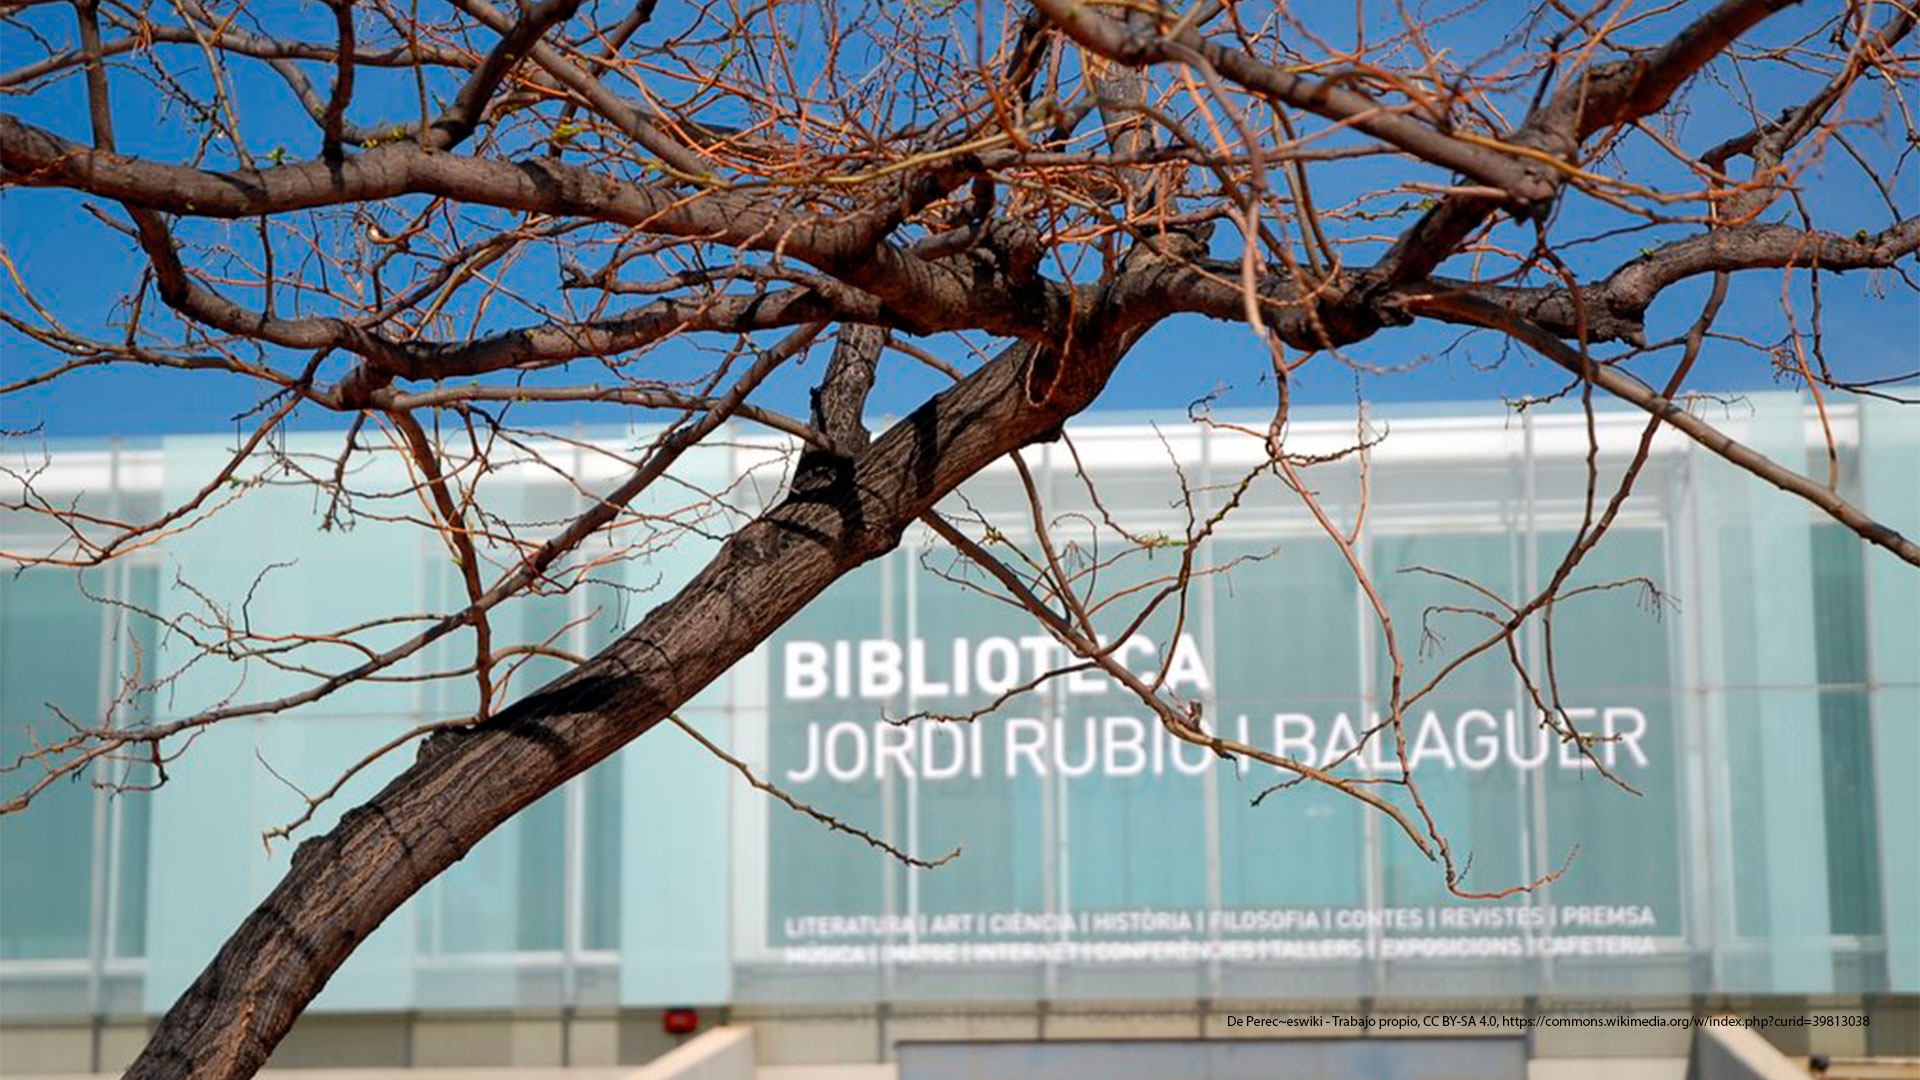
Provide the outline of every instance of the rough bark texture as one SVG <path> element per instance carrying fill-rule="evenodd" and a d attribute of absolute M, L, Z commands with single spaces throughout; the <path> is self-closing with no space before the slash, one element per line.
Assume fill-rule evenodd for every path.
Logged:
<path fill-rule="evenodd" d="M 299 845 L 288 872 L 163 1019 L 154 1038 L 126 1075 L 131 1079 L 190 1077 L 212 1079 L 250 1077 L 340 964 L 401 904 L 515 813 L 641 735 L 738 661 L 840 576 L 895 547 L 902 531 L 946 492 L 994 459 L 1052 430 L 1089 402 L 1119 357 L 1112 347 L 1065 358 L 1080 393 L 1034 403 L 1022 391 L 1033 349 L 1019 344 L 902 421 L 854 458 L 847 483 L 791 496 L 733 535 L 700 575 L 597 656 L 472 731 L 440 734 L 424 744 L 417 761 L 367 803 L 347 813 L 329 833 Z"/>

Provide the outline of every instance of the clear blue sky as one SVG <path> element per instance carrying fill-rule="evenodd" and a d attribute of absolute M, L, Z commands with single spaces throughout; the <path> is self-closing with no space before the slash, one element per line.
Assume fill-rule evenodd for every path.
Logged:
<path fill-rule="evenodd" d="M 1551 391 L 1563 383 L 1557 370 L 1485 333 L 1462 343 L 1458 328 L 1424 327 L 1387 331 L 1347 352 L 1348 358 L 1384 373 L 1364 373 L 1327 356 L 1315 360 L 1294 384 L 1297 402 L 1485 400 Z M 260 397 L 255 386 L 231 376 L 114 366 L 63 378 L 50 386 L 0 399 L 0 428 L 39 426 L 49 439 L 225 430 Z M 144 264 L 127 239 L 102 225 L 68 192 L 13 189 L 0 194 L 0 240 L 40 296 L 77 329 L 100 331 L 113 315 L 113 305 Z M 1246 327 L 1187 316 L 1166 322 L 1137 347 L 1098 406 L 1104 409 L 1177 409 L 1216 390 L 1225 405 L 1258 406 L 1272 401 L 1264 353 Z M 1854 379 L 1884 378 L 1920 369 L 1920 300 L 1886 275 L 1828 275 L 1823 282 L 1828 356 Z M 261 158 L 285 143 L 310 152 L 311 126 L 279 81 L 250 62 L 238 66 L 243 127 Z M 124 67 L 113 75 L 122 148 L 178 162 L 189 153 L 180 116 L 170 115 L 144 80 Z M 1837 232 L 1884 228 L 1891 216 L 1849 161 L 1835 152 L 1810 195 L 1821 225 Z M 1720 324 L 1727 331 L 1776 341 L 1783 330 L 1778 272 L 1744 274 Z M 1702 358 L 1690 386 L 1715 393 L 1767 389 L 1777 385 L 1763 355 L 1728 344 L 1713 344 Z M 72 76 L 32 98 L 0 98 L 0 107 L 79 141 L 87 138 L 81 79 Z M 1511 28 L 1526 5 L 1495 1 L 1436 31 L 1465 51 L 1491 55 L 1501 47 L 1481 27 Z M 931 374 L 900 359 L 875 392 L 873 412 L 898 415 L 939 385 Z M 1624 236 L 1570 250 L 1569 261 L 1583 273 L 1597 273 L 1630 258 L 1644 245 L 1688 231 L 1670 229 Z M 1404 166 L 1369 162 L 1317 178 L 1322 201 L 1407 176 Z M 1562 206 L 1554 235 L 1570 239 L 1628 223 L 1614 212 L 1576 196 Z M 0 370 L 7 382 L 43 369 L 56 359 L 46 350 L 0 328 Z M 1701 285 L 1679 287 L 1655 306 L 1648 323 L 1655 338 L 1678 333 L 1697 309 Z M 1740 129 L 1742 116 L 1702 109 L 1684 121 L 1681 144 L 1695 153 Z M 805 387 L 824 361 L 823 347 L 773 384 L 767 405 L 804 413 Z M 71 14 L 64 6 L 46 5 L 19 16 L 57 41 L 71 38 Z M 546 424 L 619 419 L 627 414 L 603 407 L 542 408 Z M 1783 38 L 1829 13 L 1811 4 L 1765 29 L 1769 36 Z M 384 115 L 381 84 L 370 80 L 356 100 L 353 117 L 364 122 Z M 1758 87 L 1759 106 L 1774 111 L 1804 96 L 1805 86 Z M 38 58 L 16 30 L 6 30 L 4 68 Z M 1913 170 L 1895 177 L 1895 195 L 1907 215 L 1920 203 Z M 258 9 L 268 19 L 290 10 L 307 23 L 326 15 L 316 4 L 288 9 L 285 0 L 273 0 Z M 662 371 L 693 368 L 698 355 L 670 345 L 656 356 Z M 295 421 L 302 428 L 343 428 L 345 417 L 307 408 Z M 1888 135 L 1863 130 L 1855 138 L 1890 155 Z M 0 306 L 24 314 L 19 294 L 0 284 Z M 1655 180 L 1678 180 L 1671 164 L 1648 159 Z M 1640 369 L 1650 380 L 1662 378 L 1669 354 Z M 552 273 L 522 287 L 552 290 Z M 1803 320 L 1809 304 L 1803 287 L 1794 303 Z M 1664 24 L 1650 24 L 1641 36 L 1656 37 Z M 331 38 L 322 18 L 314 36 Z M 933 343 L 936 350 L 959 355 L 949 344 Z M 208 163 L 225 166 L 216 149 Z"/>

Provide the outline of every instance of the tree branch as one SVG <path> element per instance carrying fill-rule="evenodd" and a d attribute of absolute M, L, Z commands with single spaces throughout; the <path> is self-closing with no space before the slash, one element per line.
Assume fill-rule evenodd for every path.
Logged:
<path fill-rule="evenodd" d="M 1920 545 L 1872 518 L 1829 489 L 1737 442 L 1624 372 L 1592 361 L 1539 326 L 1503 308 L 1476 297 L 1456 294 L 1408 297 L 1407 306 L 1422 313 L 1444 314 L 1506 333 L 1582 380 L 1587 381 L 1652 414 L 1735 466 L 1819 508 L 1866 541 L 1887 550 L 1908 563 L 1920 567 Z"/>
<path fill-rule="evenodd" d="M 1191 29 L 1166 36 L 1111 19 L 1080 0 L 1035 0 L 1036 6 L 1077 43 L 1110 60 L 1130 66 L 1179 62 L 1175 44 L 1200 55 L 1223 76 L 1260 96 L 1340 122 L 1397 147 L 1419 159 L 1454 170 L 1501 190 L 1520 203 L 1548 197 L 1553 193 L 1524 162 L 1453 137 L 1371 99 L 1336 80 L 1314 80 L 1280 70 L 1240 50 L 1226 48 L 1206 40 Z"/>
<path fill-rule="evenodd" d="M 876 238 L 875 214 L 805 216 L 783 212 L 746 193 L 715 191 L 689 196 L 662 186 L 639 186 L 546 158 L 507 162 L 428 151 L 408 142 L 382 146 L 336 164 L 314 162 L 222 173 L 160 163 L 86 148 L 7 114 L 0 114 L 0 165 L 10 183 L 69 188 L 175 214 L 232 219 L 428 193 L 473 204 L 542 214 L 588 218 L 659 234 L 782 254 L 798 259 L 878 298 L 909 328 L 949 326 L 958 310 L 977 328 L 1005 336 L 1044 337 L 1062 321 L 1069 303 L 1065 289 L 1040 282 L 979 281 L 970 268 L 919 258 Z M 878 216 L 893 214 L 891 203 Z"/>
<path fill-rule="evenodd" d="M 840 576 L 895 546 L 902 531 L 956 485 L 1008 451 L 1055 429 L 1092 397 L 1029 403 L 1021 388 L 1032 347 L 1017 343 L 963 381 L 932 399 L 853 459 L 853 482 L 824 492 L 797 493 L 736 532 L 693 580 L 594 658 L 475 728 L 439 734 L 424 745 L 416 762 L 363 806 L 347 813 L 329 833 L 299 846 L 288 872 L 165 1017 L 126 1077 L 132 1080 L 189 1075 L 206 1080 L 236 1080 L 257 1070 L 304 1005 L 363 939 L 415 891 L 517 811 L 647 731 L 723 672 Z M 1119 356 L 1090 341 L 1077 363 L 1110 373 Z"/>

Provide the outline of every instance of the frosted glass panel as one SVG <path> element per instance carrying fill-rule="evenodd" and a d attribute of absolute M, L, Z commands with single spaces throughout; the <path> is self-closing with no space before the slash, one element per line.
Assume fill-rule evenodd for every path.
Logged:
<path fill-rule="evenodd" d="M 0 760 L 9 763 L 70 733 L 55 709 L 84 722 L 94 717 L 102 683 L 101 656 L 104 610 L 79 594 L 70 572 L 38 571 L 26 574 L 0 576 Z M 58 782 L 37 796 L 31 815 L 8 819 L 0 834 L 0 924 L 0 959 L 86 958 L 90 948 L 90 912 L 93 872 L 91 853 L 96 797 L 87 777 Z M 33 765 L 0 776 L 0 797 L 17 797 L 39 776 Z"/>
<path fill-rule="evenodd" d="M 661 727 L 502 827 L 385 924 L 333 981 L 317 1007 L 350 1011 L 797 1002 L 1563 994 L 1876 993 L 1920 990 L 1920 866 L 1905 849 L 1902 823 L 1919 820 L 1920 575 L 1707 452 L 1661 440 L 1605 543 L 1575 571 L 1553 613 L 1553 666 L 1538 622 L 1517 642 L 1521 664 L 1639 796 L 1619 791 L 1543 730 L 1532 694 L 1503 647 L 1473 658 L 1405 715 L 1407 739 L 1426 799 L 1477 889 L 1516 885 L 1579 855 L 1557 883 L 1494 903 L 1460 901 L 1394 824 L 1313 785 L 1260 795 L 1285 775 L 1179 746 L 1105 680 L 1085 677 L 1018 694 L 975 722 L 887 724 L 912 711 L 964 712 L 1044 667 L 1050 647 L 1028 618 L 947 581 L 955 556 L 923 539 L 853 572 L 681 712 L 685 720 L 797 796 L 918 855 L 965 854 L 937 872 L 912 871 L 767 799 L 671 725 Z M 65 782 L 0 833 L 0 1006 L 12 1016 L 161 1010 L 285 869 L 289 846 L 259 842 L 372 747 L 413 725 L 473 714 L 478 688 L 465 676 L 358 686 L 286 716 L 221 724 L 200 738 L 155 795 L 114 798 Z M 1370 467 L 1367 523 L 1354 545 L 1394 618 L 1411 691 L 1489 632 L 1483 616 L 1542 588 L 1589 518 L 1586 423 L 1577 409 L 1483 410 L 1395 409 Z M 1122 662 L 1148 671 L 1175 657 L 1169 686 L 1221 733 L 1316 765 L 1342 754 L 1386 706 L 1392 665 L 1367 597 L 1298 498 L 1268 474 L 1247 486 L 1240 515 L 1198 555 L 1230 570 L 1197 582 L 1177 632 L 1170 609 L 1142 623 Z M 322 508 L 293 488 L 264 485 L 90 588 L 200 627 L 239 617 L 265 633 L 342 626 L 374 616 L 458 609 L 465 588 L 444 544 L 416 527 L 319 528 Z M 58 727 L 46 701 L 88 717 L 135 666 L 168 688 L 121 704 L 122 723 L 302 690 L 313 674 L 200 656 L 187 640 L 84 600 L 70 574 L 0 574 L 0 748 L 10 757 Z M 586 583 L 501 605 L 492 616 L 497 641 L 591 655 L 700 569 L 718 541 L 685 533 L 673 542 L 582 552 Z M 1075 439 L 1109 506 L 1138 530 L 1176 536 L 1186 525 L 1167 453 L 1207 500 L 1248 466 L 1229 436 L 1188 432 L 1175 420 L 1087 427 Z M 1920 424 L 1891 404 L 1828 402 L 1842 451 L 1841 490 L 1908 534 L 1920 533 Z M 143 449 L 139 471 L 94 448 L 103 481 L 86 505 L 151 511 L 186 497 L 224 458 L 230 439 L 210 436 Z M 1784 462 L 1825 467 L 1804 400 L 1768 393 L 1712 416 L 1737 438 Z M 666 516 L 722 489 L 747 513 L 775 491 L 770 474 L 741 480 L 745 450 L 698 451 L 636 510 Z M 551 476 L 501 475 L 493 502 L 526 538 L 591 497 Z M 1027 458 L 1075 542 L 1098 515 L 1057 445 Z M 1601 413 L 1596 510 L 1621 475 L 1644 418 Z M 1021 541 L 1029 528 L 1016 477 L 985 472 L 965 494 Z M 1327 511 L 1350 524 L 1361 492 L 1351 460 L 1311 474 Z M 1179 557 L 1177 544 L 1100 571 L 1106 593 L 1153 581 Z M 472 634 L 460 630 L 395 670 L 409 676 L 472 664 Z M 315 818 L 318 831 L 401 768 L 406 753 L 367 769 Z M 497 694 L 509 701 L 566 669 L 564 658 L 527 652 Z M 1350 778 L 1392 774 L 1385 746 L 1339 767 Z M 1348 440 L 1352 421 L 1300 414 L 1301 430 Z M 288 454 L 333 454 L 339 436 L 295 437 Z M 589 491 L 613 481 L 583 450 L 573 466 Z M 0 534 L 54 543 L 14 516 Z"/>

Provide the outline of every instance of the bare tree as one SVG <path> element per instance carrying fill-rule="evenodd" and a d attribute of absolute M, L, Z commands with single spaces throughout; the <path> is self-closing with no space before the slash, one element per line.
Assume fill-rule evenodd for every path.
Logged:
<path fill-rule="evenodd" d="M 1324 460 L 1287 449 L 1288 385 L 1304 365 L 1365 364 L 1349 347 L 1413 324 L 1448 324 L 1539 354 L 1583 403 L 1617 397 L 1649 415 L 1636 458 L 1610 492 L 1591 474 L 1583 526 L 1538 595 L 1509 597 L 1462 580 L 1486 629 L 1439 676 L 1489 649 L 1507 652 L 1554 733 L 1598 762 L 1544 673 L 1523 666 L 1515 634 L 1579 591 L 1566 583 L 1621 510 L 1657 432 L 1670 427 L 1916 566 L 1920 548 L 1817 479 L 1731 440 L 1687 406 L 1689 372 L 1704 348 L 1744 348 L 1812 393 L 1875 392 L 1875 383 L 1832 365 L 1822 345 L 1821 282 L 1846 270 L 1907 277 L 1920 237 L 1907 171 L 1915 145 L 1911 6 L 1860 0 L 1780 16 L 1790 0 L 1640 7 L 1619 1 L 1321 13 L 1318 7 L 1237 3 L 852 4 L 829 0 L 697 4 L 455 1 L 426 12 L 380 0 L 329 0 L 330 19 L 210 1 L 19 0 L 0 6 L 12 70 L 0 74 L 0 182 L 63 191 L 144 257 L 95 328 L 70 326 L 32 266 L 5 261 L 13 292 L 0 320 L 50 362 L 0 388 L 9 395 L 94 367 L 134 365 L 252 379 L 262 395 L 230 459 L 187 501 L 131 522 L 39 494 L 30 470 L 16 470 L 8 509 L 58 523 L 60 544 L 7 555 L 16 565 L 94 567 L 208 519 L 261 473 L 315 488 L 333 526 L 372 516 L 408 521 L 439 534 L 464 590 L 456 607 L 271 638 L 217 605 L 172 629 L 212 654 L 267 662 L 306 678 L 304 691 L 127 727 L 83 716 L 9 766 L 32 779 L 3 809 L 20 810 L 46 785 L 129 756 L 162 765 L 210 724 L 284 712 L 396 672 L 440 639 L 471 640 L 471 662 L 423 677 L 473 680 L 478 707 L 369 750 L 368 761 L 420 739 L 416 760 L 371 800 L 297 848 L 285 877 L 166 1016 L 129 1076 L 250 1076 L 355 946 L 410 896 L 513 814 L 660 723 L 835 581 L 925 524 L 975 569 L 956 578 L 1028 611 L 1068 652 L 1066 671 L 1100 669 L 1146 703 L 1175 737 L 1338 789 L 1389 815 L 1464 896 L 1461 870 L 1407 770 L 1400 715 L 1439 683 L 1408 687 L 1389 614 L 1308 476 Z M 1032 545 L 936 506 L 986 465 L 1063 434 L 1150 328 L 1182 315 L 1243 322 L 1276 394 L 1262 468 L 1297 494 L 1359 575 L 1391 647 L 1389 718 L 1368 737 L 1397 741 L 1401 774 L 1368 784 L 1224 739 L 1158 678 L 1117 663 L 1114 647 L 1151 612 L 1182 612 L 1199 544 L 1247 490 L 1231 485 L 1177 537 L 1141 534 L 1100 510 L 1106 552 L 1066 542 L 1030 483 Z M 562 655 L 551 641 L 500 642 L 489 617 L 510 598 L 580 588 L 598 564 L 691 530 L 726 536 L 706 568 L 599 653 L 516 700 L 512 675 L 530 655 Z M 540 467 L 560 438 L 541 410 L 612 404 L 663 418 L 659 437 L 629 456 L 597 449 L 614 481 L 582 490 L 587 509 L 566 522 L 519 522 L 487 504 L 483 476 L 510 460 Z M 667 517 L 633 511 L 690 449 L 744 426 L 787 435 L 798 449 L 783 496 L 744 521 L 721 492 L 693 492 Z M 932 368 L 949 384 L 873 437 L 860 418 L 889 357 Z M 1761 342 L 1715 329 L 1734 276 L 1765 273 L 1779 280 L 1779 334 Z M 337 413 L 349 432 L 331 462 L 280 454 L 276 436 L 296 413 Z M 768 380 L 832 343 L 806 417 L 768 405 Z M 1101 594 L 1099 568 L 1128 553 L 1170 548 L 1177 566 L 1125 595 Z M 1814 176 L 1874 199 L 1876 227 L 1836 229 L 1805 188 Z M 699 368 L 675 381 L 652 365 L 690 342 L 707 342 Z M 312 126 L 294 134 L 260 122 L 264 101 L 293 102 Z M 371 456 L 404 464 L 406 482 L 376 491 L 358 478 Z M 1471 52 L 1444 43 L 1458 21 L 1499 15 Z M 1648 316 L 1655 301 L 1694 281 L 1692 315 Z M 84 117 L 50 105 L 82 81 Z M 1345 456 L 1364 464 L 1368 431 Z"/>

